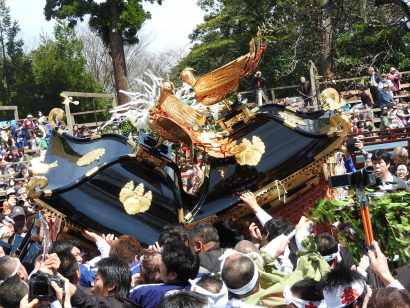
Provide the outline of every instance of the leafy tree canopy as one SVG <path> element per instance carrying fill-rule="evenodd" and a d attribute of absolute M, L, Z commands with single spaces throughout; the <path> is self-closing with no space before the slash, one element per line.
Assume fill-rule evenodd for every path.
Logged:
<path fill-rule="evenodd" d="M 300 1 L 288 0 L 244 1 L 222 0 L 199 0 L 198 4 L 206 13 L 203 23 L 199 24 L 190 36 L 194 45 L 189 55 L 183 59 L 174 72 L 174 78 L 185 66 L 191 66 L 197 70 L 196 74 L 201 75 L 223 65 L 248 51 L 248 42 L 256 34 L 258 27 L 265 26 L 267 30 L 266 37 L 270 43 L 260 68 L 271 85 L 278 86 L 298 83 L 299 76 L 308 74 L 308 64 L 311 59 L 319 69 L 321 75 L 330 74 L 342 77 L 357 76 L 365 73 L 369 65 L 373 65 L 382 70 L 393 65 L 402 70 L 410 68 L 406 54 L 409 54 L 409 33 L 405 31 L 402 21 L 403 13 L 394 6 L 375 7 L 366 1 L 346 0 L 342 1 L 324 0 L 304 0 Z M 249 80 L 244 82 L 242 88 L 249 89 Z"/>
<path fill-rule="evenodd" d="M 124 43 L 129 44 L 133 44 L 138 43 L 137 33 L 145 20 L 150 18 L 150 13 L 143 10 L 142 0 L 109 0 L 99 3 L 87 0 L 73 0 L 67 1 L 47 0 L 44 12 L 47 20 L 54 18 L 67 20 L 69 26 L 74 27 L 79 21 L 83 21 L 85 16 L 89 16 L 89 26 L 94 31 L 103 39 L 104 43 L 108 46 L 110 42 L 109 37 L 109 30 L 112 23 L 116 24 L 118 30 L 121 31 Z M 115 6 L 118 11 L 118 16 L 112 16 L 110 7 Z M 145 0 L 151 3 L 157 2 L 161 4 L 163 0 Z"/>

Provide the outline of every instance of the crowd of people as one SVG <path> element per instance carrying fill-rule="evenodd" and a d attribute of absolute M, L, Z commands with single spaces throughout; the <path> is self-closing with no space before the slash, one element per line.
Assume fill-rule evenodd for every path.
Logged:
<path fill-rule="evenodd" d="M 375 241 L 359 262 L 355 263 L 348 250 L 337 238 L 337 234 L 325 233 L 313 234 L 313 222 L 303 215 L 295 226 L 283 217 L 272 217 L 260 207 L 252 193 L 245 193 L 241 196 L 242 204 L 255 214 L 255 222 L 250 224 L 248 231 L 236 235 L 233 243 L 231 236 L 227 236 L 226 226 L 201 221 L 186 231 L 182 226 L 166 226 L 156 242 L 146 248 L 136 239 L 126 235 L 117 238 L 112 235 L 99 235 L 90 231 L 83 231 L 83 236 L 94 244 L 100 255 L 92 259 L 85 260 L 91 253 L 80 241 L 69 239 L 60 239 L 52 243 L 46 254 L 40 254 L 31 265 L 23 262 L 7 254 L 0 257 L 0 306 L 9 308 L 18 307 L 22 308 L 47 306 L 56 307 L 199 307 L 396 307 L 410 307 L 410 283 L 408 276 L 409 265 L 395 270 L 394 274 L 390 272 L 388 259 Z M 47 277 L 53 295 L 41 302 L 34 294 L 40 290 L 33 288 L 39 277 Z"/>

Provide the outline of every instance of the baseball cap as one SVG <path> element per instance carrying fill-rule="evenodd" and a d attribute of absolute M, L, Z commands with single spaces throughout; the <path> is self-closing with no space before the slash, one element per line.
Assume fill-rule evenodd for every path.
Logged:
<path fill-rule="evenodd" d="M 25 212 L 23 208 L 19 206 L 15 206 L 12 211 L 10 215 L 8 216 L 13 219 L 19 216 L 23 216 L 26 217 L 26 216 Z"/>

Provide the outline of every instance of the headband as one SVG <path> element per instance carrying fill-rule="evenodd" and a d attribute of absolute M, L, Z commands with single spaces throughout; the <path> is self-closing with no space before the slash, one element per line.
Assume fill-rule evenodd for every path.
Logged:
<path fill-rule="evenodd" d="M 340 251 L 340 245 L 338 245 L 338 249 L 335 253 L 328 255 L 323 256 L 324 259 L 328 262 L 329 262 L 333 260 L 337 257 L 339 257 L 339 260 L 341 260 Z"/>
<path fill-rule="evenodd" d="M 245 295 L 252 291 L 254 288 L 258 280 L 259 276 L 259 272 L 257 267 L 253 260 L 248 256 L 235 250 L 231 249 L 227 249 L 224 253 L 219 259 L 219 260 L 223 260 L 221 262 L 221 272 L 222 274 L 223 267 L 227 258 L 232 255 L 237 254 L 239 254 L 247 258 L 252 261 L 254 270 L 253 276 L 251 280 L 244 286 L 237 289 L 226 288 L 231 292 L 237 295 Z"/>
<path fill-rule="evenodd" d="M 325 302 L 329 308 L 330 307 L 337 308 L 344 307 L 356 301 L 359 296 L 363 293 L 365 285 L 363 281 L 359 280 L 356 280 L 352 282 L 344 285 L 342 285 L 332 289 L 324 289 L 323 293 Z"/>
<path fill-rule="evenodd" d="M 307 301 L 299 298 L 293 297 L 293 295 L 289 286 L 286 286 L 283 293 L 287 305 L 293 304 L 298 308 L 322 308 L 326 307 L 326 306 L 323 300 L 321 301 Z"/>
<path fill-rule="evenodd" d="M 191 286 L 190 291 L 198 293 L 207 296 L 209 302 L 211 306 L 211 307 L 220 308 L 224 308 L 227 306 L 228 302 L 228 290 L 224 282 L 219 293 L 213 293 L 197 285 L 197 282 L 202 278 L 198 278 L 193 280 L 189 279 Z"/>

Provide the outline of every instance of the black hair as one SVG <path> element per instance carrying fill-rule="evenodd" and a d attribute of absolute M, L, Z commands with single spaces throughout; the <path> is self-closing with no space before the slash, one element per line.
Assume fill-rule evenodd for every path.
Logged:
<path fill-rule="evenodd" d="M 75 283 L 77 271 L 79 270 L 79 266 L 75 256 L 70 252 L 68 250 L 64 250 L 57 253 L 61 263 L 60 264 L 58 271 L 61 275 L 68 279 L 71 283 Z"/>
<path fill-rule="evenodd" d="M 49 254 L 54 253 L 58 253 L 62 251 L 70 251 L 75 247 L 80 248 L 80 245 L 78 241 L 76 240 L 58 240 L 54 242 L 53 242 L 49 249 Z"/>
<path fill-rule="evenodd" d="M 210 274 L 206 274 L 200 278 L 196 284 L 206 290 L 212 293 L 217 294 L 220 292 L 223 286 L 223 282 L 221 279 L 214 275 Z"/>
<path fill-rule="evenodd" d="M 371 158 L 373 162 L 374 161 L 377 161 L 383 159 L 387 165 L 388 163 L 389 165 L 391 159 L 390 154 L 388 151 L 382 150 L 378 150 L 373 153 Z"/>
<path fill-rule="evenodd" d="M 327 256 L 336 253 L 338 250 L 338 243 L 336 239 L 330 234 L 326 232 L 323 232 L 316 236 L 316 241 L 318 249 L 318 252 L 323 256 Z M 329 263 L 333 263 L 333 260 L 328 262 Z"/>
<path fill-rule="evenodd" d="M 182 291 L 170 295 L 163 298 L 161 302 L 159 303 L 158 308 L 200 308 L 207 307 L 209 303 L 207 297 L 201 294 L 193 292 L 187 291 Z"/>
<path fill-rule="evenodd" d="M 262 234 L 264 235 L 268 235 L 268 240 L 271 241 L 277 237 L 282 234 L 286 235 L 292 232 L 294 228 L 294 225 L 293 225 L 286 219 L 282 217 L 273 217 L 273 218 L 267 221 L 264 226 L 262 230 Z"/>
<path fill-rule="evenodd" d="M 254 267 L 256 266 L 250 258 L 245 256 L 241 254 L 235 254 L 228 257 L 225 261 L 221 274 L 222 279 L 228 288 L 233 289 L 237 289 L 242 287 L 249 283 L 252 279 L 254 274 Z"/>
<path fill-rule="evenodd" d="M 131 273 L 127 264 L 121 260 L 115 257 L 107 257 L 109 258 L 104 258 L 95 264 L 98 268 L 97 274 L 99 274 L 104 283 L 105 286 L 110 287 L 114 287 L 113 293 L 114 292 L 113 296 L 119 298 L 126 298 L 128 294 L 130 288 L 131 280 Z"/>
<path fill-rule="evenodd" d="M 340 286 L 351 283 L 354 281 L 359 281 L 365 283 L 362 276 L 355 271 L 353 271 L 342 263 L 337 263 L 333 269 L 325 275 L 321 281 L 321 285 L 324 290 L 329 290 L 337 288 Z M 362 294 L 356 299 L 356 302 L 361 303 L 363 302 L 365 295 L 365 289 Z M 352 302 L 350 305 L 344 307 L 353 307 Z"/>
<path fill-rule="evenodd" d="M 168 225 L 166 226 L 165 226 L 159 237 L 158 242 L 159 246 L 161 246 L 173 244 L 180 244 L 180 243 L 184 244 L 187 239 L 183 226 L 179 225 Z"/>
<path fill-rule="evenodd" d="M 191 249 L 183 244 L 178 245 L 174 244 L 172 245 L 168 245 L 162 246 L 162 261 L 165 265 L 168 273 L 171 272 L 175 272 L 177 275 L 177 279 L 176 283 L 183 284 L 188 284 L 188 279 L 193 279 L 197 276 L 199 269 L 199 258 L 198 254 L 191 251 Z"/>
<path fill-rule="evenodd" d="M 292 232 L 295 226 L 283 217 L 274 217 L 267 221 L 261 231 L 262 235 L 267 236 L 269 242 L 282 234 L 287 235 Z M 296 254 L 298 250 L 295 238 L 290 240 L 289 247 L 290 252 L 289 259 L 294 267 L 296 269 L 298 256 Z"/>
<path fill-rule="evenodd" d="M 29 290 L 28 285 L 15 275 L 3 281 L 0 286 L 0 306 L 10 308 L 19 308 L 21 299 L 27 294 Z"/>
<path fill-rule="evenodd" d="M 297 294 L 300 299 L 307 301 L 319 301 L 323 300 L 323 291 L 320 282 L 316 281 L 313 279 L 305 279 L 297 282 L 293 285 L 290 289 L 293 294 Z"/>
<path fill-rule="evenodd" d="M 215 242 L 219 243 L 219 238 L 217 229 L 211 224 L 207 222 L 202 222 L 195 225 L 195 226 L 188 230 L 188 237 L 190 241 L 200 241 L 205 244 L 211 242 Z"/>

